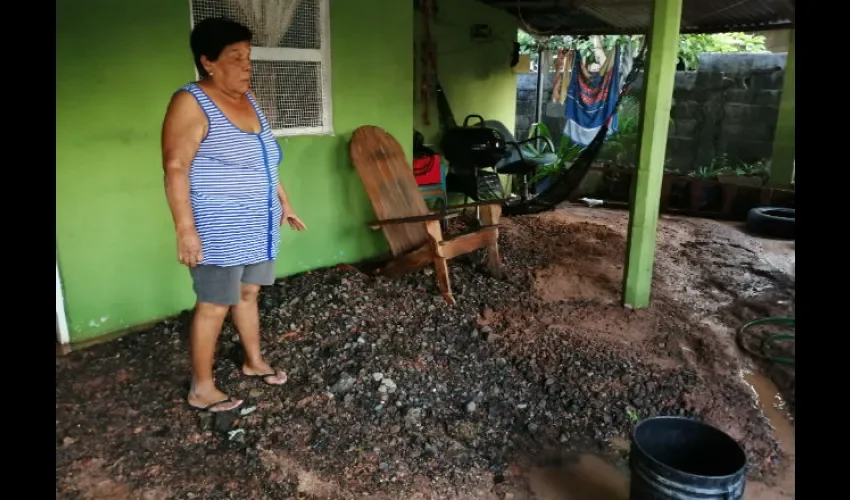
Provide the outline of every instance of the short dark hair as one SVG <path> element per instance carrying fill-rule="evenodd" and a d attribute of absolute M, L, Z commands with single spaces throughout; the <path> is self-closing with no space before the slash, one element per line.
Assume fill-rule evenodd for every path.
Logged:
<path fill-rule="evenodd" d="M 205 56 L 209 61 L 217 61 L 225 47 L 232 44 L 246 41 L 250 42 L 252 38 L 252 32 L 247 26 L 223 17 L 205 19 L 196 25 L 190 34 L 190 44 L 196 67 L 202 79 L 209 76 L 201 61 L 201 56 Z"/>

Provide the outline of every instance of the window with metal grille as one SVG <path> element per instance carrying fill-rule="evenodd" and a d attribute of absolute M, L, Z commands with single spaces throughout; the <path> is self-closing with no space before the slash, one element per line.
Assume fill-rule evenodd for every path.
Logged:
<path fill-rule="evenodd" d="M 251 56 L 253 67 L 251 87 L 276 136 L 332 134 L 330 78 L 330 58 L 328 0 L 189 0 L 191 9 L 191 26 L 209 17 L 224 17 L 245 24 L 253 33 Z"/>

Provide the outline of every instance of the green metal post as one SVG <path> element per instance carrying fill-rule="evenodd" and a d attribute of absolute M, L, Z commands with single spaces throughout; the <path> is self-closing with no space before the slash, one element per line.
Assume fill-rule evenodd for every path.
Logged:
<path fill-rule="evenodd" d="M 647 62 L 643 82 L 643 97 L 641 109 L 637 169 L 632 183 L 633 197 L 630 211 L 626 263 L 624 272 L 623 305 L 634 308 L 641 308 L 649 306 L 656 240 L 656 234 L 671 107 L 677 61 L 680 24 L 682 12 L 682 0 L 654 0 L 648 50 Z"/>
<path fill-rule="evenodd" d="M 774 139 L 770 170 L 770 185 L 782 188 L 790 188 L 794 171 L 795 149 L 795 31 L 793 28 L 790 32 L 789 46 L 787 54 L 782 93 L 780 99 L 778 116 Z"/>

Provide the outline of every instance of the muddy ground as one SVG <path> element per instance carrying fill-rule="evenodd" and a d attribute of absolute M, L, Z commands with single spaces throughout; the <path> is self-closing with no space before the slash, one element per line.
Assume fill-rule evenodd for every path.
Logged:
<path fill-rule="evenodd" d="M 548 214 L 505 219 L 500 240 L 507 277 L 491 278 L 479 268 L 480 253 L 453 259 L 449 268 L 458 305 L 449 308 L 437 294 L 433 273 L 427 270 L 392 281 L 370 276 L 348 265 L 283 279 L 261 294 L 263 339 L 268 360 L 288 370 L 290 381 L 280 388 L 238 376 L 240 345 L 231 324 L 223 331 L 215 370 L 221 389 L 248 401 L 239 411 L 212 417 L 188 410 L 184 400 L 188 385 L 187 314 L 143 332 L 56 359 L 56 498 L 79 499 L 333 499 L 337 498 L 626 499 L 628 434 L 638 419 L 656 415 L 691 415 L 718 426 L 743 443 L 750 465 L 747 498 L 793 498 L 793 453 L 794 375 L 793 366 L 753 361 L 735 346 L 735 328 L 760 316 L 794 316 L 794 243 L 753 238 L 731 223 L 662 216 L 651 308 L 634 311 L 618 306 L 625 249 L 627 212 L 570 206 Z M 777 327 L 758 327 L 747 342 L 754 342 Z M 771 379 L 778 387 L 786 407 L 776 408 Z M 774 355 L 793 356 L 793 343 L 784 343 Z M 580 482 L 591 475 L 597 484 L 592 487 Z"/>

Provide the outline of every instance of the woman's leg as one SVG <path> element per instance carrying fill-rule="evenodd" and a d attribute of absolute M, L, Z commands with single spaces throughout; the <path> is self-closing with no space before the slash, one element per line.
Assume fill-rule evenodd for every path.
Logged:
<path fill-rule="evenodd" d="M 206 407 L 229 397 L 216 387 L 213 375 L 213 366 L 216 344 L 229 306 L 210 303 L 197 303 L 190 330 L 190 348 L 192 368 L 192 383 L 188 399 L 189 404 L 201 408 Z M 239 406 L 243 401 L 235 401 L 216 405 L 210 411 L 226 411 Z"/>
<path fill-rule="evenodd" d="M 240 299 L 238 303 L 231 308 L 232 320 L 238 331 L 244 351 L 243 374 L 255 376 L 271 375 L 262 379 L 269 384 L 278 385 L 286 382 L 286 375 L 282 371 L 277 371 L 266 362 L 261 354 L 260 339 L 258 298 L 261 285 L 272 285 L 274 281 L 274 260 L 247 266 L 242 277 Z"/>
<path fill-rule="evenodd" d="M 242 267 L 222 267 L 210 265 L 199 265 L 189 270 L 193 280 L 193 287 L 198 298 L 190 330 L 190 351 L 192 366 L 192 382 L 188 398 L 189 404 L 195 407 L 202 408 L 222 402 L 210 408 L 210 411 L 226 411 L 238 407 L 244 401 L 238 400 L 227 402 L 228 396 L 216 387 L 213 374 L 213 367 L 216 344 L 225 318 L 230 306 L 239 302 L 239 289 Z"/>

